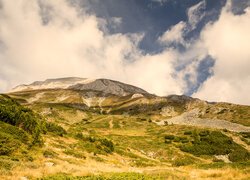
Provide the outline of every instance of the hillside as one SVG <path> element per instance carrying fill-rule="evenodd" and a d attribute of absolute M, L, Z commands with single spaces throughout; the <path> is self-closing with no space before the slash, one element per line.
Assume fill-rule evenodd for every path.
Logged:
<path fill-rule="evenodd" d="M 250 168 L 250 107 L 226 103 L 211 103 L 190 97 L 173 95 L 165 97 L 160 97 L 150 94 L 139 88 L 119 82 L 105 79 L 91 80 L 80 78 L 63 78 L 36 82 L 29 85 L 21 85 L 6 95 L 0 95 L 0 119 L 1 139 L 0 156 L 1 166 L 0 179 L 7 179 L 23 178 L 30 179 L 40 178 L 45 179 L 154 179 L 245 179 L 250 178 L 249 172 Z M 14 147 L 9 153 L 2 153 L 4 148 Z M 14 142 L 18 146 L 13 146 Z"/>

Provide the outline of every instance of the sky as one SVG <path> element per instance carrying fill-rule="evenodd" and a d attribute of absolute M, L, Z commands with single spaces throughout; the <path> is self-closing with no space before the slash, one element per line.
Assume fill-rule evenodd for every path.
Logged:
<path fill-rule="evenodd" d="M 250 0 L 142 0 L 31 0 L 0 0 L 0 92 L 7 92 L 12 88 L 20 84 L 28 84 L 38 80 L 44 80 L 50 78 L 68 77 L 105 78 L 116 80 L 143 88 L 149 92 L 163 97 L 171 94 L 186 95 L 209 101 L 219 101 L 250 105 Z"/>

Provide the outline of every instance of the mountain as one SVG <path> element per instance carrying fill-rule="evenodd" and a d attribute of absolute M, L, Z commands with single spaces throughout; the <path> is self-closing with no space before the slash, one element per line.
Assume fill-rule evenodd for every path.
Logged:
<path fill-rule="evenodd" d="M 70 77 L 66 77 L 68 78 L 48 79 L 44 81 L 37 81 L 29 85 L 21 85 L 16 87 L 11 90 L 11 92 L 24 91 L 36 90 L 43 89 L 65 89 L 80 90 L 84 90 L 99 91 L 104 93 L 102 94 L 111 94 L 121 96 L 125 96 L 125 95 L 138 93 L 143 94 L 148 94 L 146 91 L 140 88 L 130 85 L 126 84 L 116 81 L 105 79 L 90 79 L 86 78 Z"/>
<path fill-rule="evenodd" d="M 11 90 L 9 95 L 22 103 L 31 104 L 38 103 L 61 104 L 87 111 L 93 111 L 98 113 L 140 115 L 152 116 L 159 120 L 159 119 L 163 119 L 160 124 L 164 121 L 168 121 L 171 123 L 186 124 L 190 124 L 189 117 L 196 121 L 192 125 L 210 127 L 216 127 L 220 129 L 226 129 L 235 131 L 239 131 L 239 129 L 246 131 L 250 131 L 249 127 L 245 127 L 242 125 L 249 126 L 250 110 L 249 106 L 244 106 L 227 103 L 210 103 L 199 99 L 186 96 L 170 95 L 166 97 L 161 97 L 150 94 L 143 89 L 116 81 L 105 79 L 91 79 L 75 77 L 66 77 L 68 78 L 49 79 L 42 81 L 37 81 L 29 85 L 20 85 Z M 177 116 L 177 119 L 170 119 Z M 207 121 L 199 121 L 205 119 Z"/>
<path fill-rule="evenodd" d="M 203 179 L 210 179 L 215 177 L 219 179 L 248 179 L 250 167 L 250 106 L 246 106 L 220 102 L 212 103 L 182 95 L 171 95 L 164 97 L 153 95 L 140 88 L 120 82 L 106 79 L 93 79 L 70 77 L 68 78 L 50 79 L 43 81 L 37 81 L 29 85 L 22 85 L 18 86 L 8 93 L 0 96 L 0 179 L 9 179 L 26 178 L 31 179 L 39 178 L 46 179 Z"/>

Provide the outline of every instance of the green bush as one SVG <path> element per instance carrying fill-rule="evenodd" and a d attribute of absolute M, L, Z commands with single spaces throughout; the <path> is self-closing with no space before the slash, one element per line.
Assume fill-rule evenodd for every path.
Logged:
<path fill-rule="evenodd" d="M 165 139 L 172 140 L 176 139 L 175 138 L 175 136 L 173 135 L 165 135 Z"/>
<path fill-rule="evenodd" d="M 108 153 L 112 153 L 114 150 L 114 146 L 113 142 L 107 139 L 101 139 L 100 141 L 102 146 L 103 144 L 104 148 L 104 151 Z"/>
<path fill-rule="evenodd" d="M 83 153 L 79 152 L 75 151 L 77 150 L 70 149 L 66 149 L 64 152 L 65 154 L 78 158 L 82 159 L 86 159 L 86 157 Z"/>
<path fill-rule="evenodd" d="M 184 137 L 180 137 L 180 142 L 183 143 L 188 143 L 189 142 L 188 138 Z"/>
<path fill-rule="evenodd" d="M 173 141 L 176 142 L 180 142 L 180 137 L 176 136 Z"/>
<path fill-rule="evenodd" d="M 182 151 L 190 153 L 196 155 L 222 155 L 229 154 L 230 160 L 234 162 L 236 161 L 240 161 L 249 158 L 249 153 L 244 148 L 237 144 L 233 142 L 233 140 L 229 137 L 218 131 L 214 131 L 208 132 L 203 131 L 201 132 L 194 132 L 192 135 L 193 139 L 192 143 L 186 144 L 179 147 Z"/>
<path fill-rule="evenodd" d="M 195 162 L 193 158 L 189 157 L 178 157 L 172 162 L 172 166 L 178 166 L 176 167 L 180 166 L 184 166 L 193 164 Z"/>
<path fill-rule="evenodd" d="M 184 135 L 192 135 L 192 131 L 186 131 L 185 130 Z"/>
<path fill-rule="evenodd" d="M 8 124 L 0 121 L 0 125 L 1 133 L 9 134 L 11 136 L 15 139 L 20 141 L 24 143 L 29 143 L 30 140 L 31 142 L 31 139 L 27 132 L 26 132 L 23 130 L 19 128 Z"/>
<path fill-rule="evenodd" d="M 165 135 L 164 139 L 165 137 L 165 143 L 168 144 L 172 143 L 172 141 L 177 143 L 181 142 L 182 143 L 188 143 L 189 141 L 187 137 L 178 136 L 170 135 Z"/>
<path fill-rule="evenodd" d="M 114 150 L 114 145 L 112 141 L 105 138 L 96 137 L 86 136 L 85 137 L 84 136 L 80 142 L 79 140 L 79 146 L 83 148 L 89 152 L 92 152 L 96 154 L 109 154 L 113 152 Z"/>
<path fill-rule="evenodd" d="M 229 160 L 233 162 L 241 162 L 250 160 L 250 154 L 247 150 L 243 149 L 237 149 L 235 150 L 229 154 Z"/>
<path fill-rule="evenodd" d="M 32 139 L 28 133 L 23 130 L 19 128 L 6 123 L 0 121 L 0 155 L 5 155 L 9 156 L 10 155 L 14 152 L 21 148 L 22 145 L 29 147 L 32 143 Z"/>
<path fill-rule="evenodd" d="M 56 124 L 51 122 L 47 122 L 46 125 L 46 130 L 49 132 L 53 133 L 57 135 L 62 136 L 66 134 L 67 134 L 66 130 L 60 126 Z"/>
<path fill-rule="evenodd" d="M 209 135 L 209 131 L 207 130 L 203 130 L 205 131 L 200 131 L 199 134 L 201 136 L 208 136 Z"/>
<path fill-rule="evenodd" d="M 43 153 L 43 156 L 46 158 L 54 158 L 58 156 L 58 154 L 52 150 L 48 149 L 49 150 L 45 150 Z"/>
<path fill-rule="evenodd" d="M 40 135 L 44 130 L 44 121 L 42 121 L 40 117 L 30 109 L 23 106 L 18 103 L 6 95 L 0 95 L 0 121 L 4 122 L 9 124 L 20 128 L 32 135 L 33 139 L 33 144 L 40 143 L 41 143 L 41 139 Z"/>
<path fill-rule="evenodd" d="M 5 133 L 0 132 L 0 155 L 9 155 L 13 152 L 18 149 L 21 144 L 21 142 L 13 138 L 14 137 L 10 135 Z"/>

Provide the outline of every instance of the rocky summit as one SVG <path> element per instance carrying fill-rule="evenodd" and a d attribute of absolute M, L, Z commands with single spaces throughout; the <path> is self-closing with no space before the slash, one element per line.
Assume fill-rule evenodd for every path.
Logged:
<path fill-rule="evenodd" d="M 70 77 L 66 77 L 68 78 L 48 79 L 44 81 L 37 81 L 29 85 L 21 85 L 16 87 L 11 90 L 11 92 L 22 91 L 36 90 L 47 89 L 64 89 L 79 90 L 98 91 L 103 93 L 104 94 L 108 95 L 108 94 L 112 95 L 123 96 L 130 94 L 140 93 L 141 94 L 148 94 L 146 91 L 140 88 L 120 82 L 107 79 L 90 79 L 86 78 Z"/>

